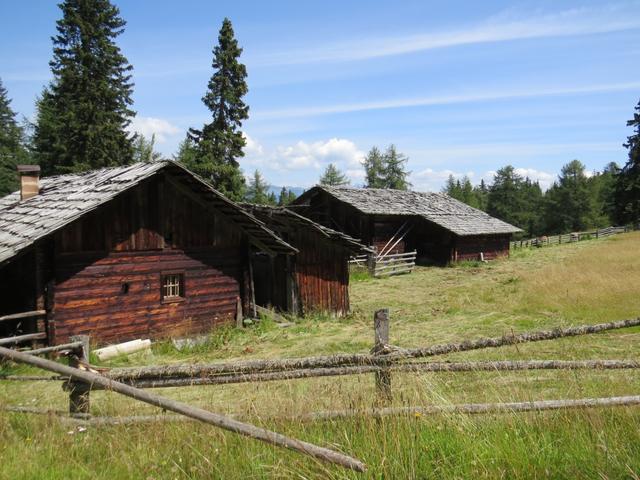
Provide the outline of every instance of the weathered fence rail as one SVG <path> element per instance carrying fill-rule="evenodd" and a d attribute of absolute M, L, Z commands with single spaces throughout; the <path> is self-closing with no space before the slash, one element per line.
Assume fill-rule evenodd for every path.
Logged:
<path fill-rule="evenodd" d="M 576 242 L 594 238 L 597 239 L 628 232 L 630 228 L 623 226 L 611 226 L 605 228 L 582 232 L 577 232 L 555 235 L 544 235 L 539 237 L 514 241 L 510 242 L 511 248 L 523 248 L 538 247 Z"/>

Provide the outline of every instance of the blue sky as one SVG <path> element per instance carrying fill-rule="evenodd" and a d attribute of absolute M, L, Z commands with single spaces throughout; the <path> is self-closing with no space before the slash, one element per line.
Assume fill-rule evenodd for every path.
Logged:
<path fill-rule="evenodd" d="M 632 131 L 625 125 L 640 97 L 640 1 L 601 2 L 547 1 L 512 2 L 500 1 L 467 2 L 387 1 L 318 2 L 130 1 L 115 1 L 128 24 L 118 43 L 134 68 L 136 118 L 132 127 L 148 136 L 156 132 L 158 150 L 170 157 L 190 126 L 199 127 L 210 117 L 201 100 L 211 73 L 211 51 L 224 16 L 231 18 L 248 70 L 250 117 L 243 127 L 248 141 L 242 168 L 248 174 L 258 167 L 272 184 L 303 186 L 313 185 L 330 161 L 348 173 L 354 185 L 362 184 L 363 171 L 360 162 L 371 146 L 394 144 L 410 158 L 411 180 L 416 190 L 439 190 L 448 175 L 469 175 L 474 184 L 508 163 L 547 186 L 565 163 L 577 157 L 591 170 L 601 169 L 608 161 L 626 162 L 626 151 L 621 144 Z M 13 109 L 32 118 L 35 99 L 50 78 L 51 41 L 59 11 L 55 2 L 31 0 L 22 2 L 0 1 L 0 75 L 13 100 Z"/>

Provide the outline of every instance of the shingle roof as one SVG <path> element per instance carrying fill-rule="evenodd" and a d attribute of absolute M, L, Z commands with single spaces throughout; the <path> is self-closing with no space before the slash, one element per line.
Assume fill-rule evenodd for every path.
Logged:
<path fill-rule="evenodd" d="M 257 219 L 211 187 L 187 169 L 172 161 L 146 162 L 122 167 L 108 168 L 77 174 L 71 174 L 40 179 L 40 194 L 22 201 L 18 191 L 0 198 L 0 264 L 10 259 L 34 243 L 112 199 L 121 193 L 162 170 L 170 171 L 175 178 L 188 184 L 195 194 L 199 194 L 209 204 L 231 219 L 243 229 L 254 243 L 271 252 L 291 253 L 297 250 L 289 245 Z"/>
<path fill-rule="evenodd" d="M 280 207 L 243 203 L 242 206 L 250 211 L 255 216 L 278 232 L 278 224 L 283 225 L 297 227 L 308 227 L 316 231 L 331 240 L 341 244 L 350 251 L 355 254 L 367 252 L 374 252 L 370 248 L 361 243 L 359 239 L 356 239 L 346 234 L 324 226 L 294 212 L 284 207 Z"/>
<path fill-rule="evenodd" d="M 467 236 L 489 234 L 504 234 L 520 232 L 521 229 L 469 206 L 443 193 L 405 191 L 386 189 L 372 189 L 321 186 L 316 186 L 297 199 L 295 203 L 303 202 L 319 190 L 324 191 L 339 200 L 350 205 L 365 214 L 405 216 L 419 216 L 444 228 L 460 236 Z"/>

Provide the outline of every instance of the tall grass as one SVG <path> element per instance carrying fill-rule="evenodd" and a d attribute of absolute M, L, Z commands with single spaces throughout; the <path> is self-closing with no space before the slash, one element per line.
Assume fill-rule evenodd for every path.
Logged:
<path fill-rule="evenodd" d="M 367 462 L 370 471 L 359 475 L 197 423 L 158 423 L 142 425 L 89 427 L 83 432 L 55 417 L 0 413 L 0 479 L 121 478 L 159 479 L 218 478 L 636 478 L 640 468 L 640 411 L 637 407 L 474 416 L 455 414 L 374 418 L 365 416 L 331 421 L 301 421 L 294 418 L 313 411 L 371 408 L 377 403 L 373 374 L 357 376 L 204 387 L 162 389 L 157 392 L 220 413 L 235 415 L 289 435 L 346 452 Z M 206 343 L 185 351 L 177 351 L 169 342 L 156 345 L 150 353 L 115 360 L 112 365 L 146 364 L 246 358 L 295 356 L 342 351 L 365 352 L 372 346 L 372 313 L 376 308 L 391 307 L 391 342 L 405 347 L 568 324 L 591 323 L 637 316 L 640 311 L 640 259 L 637 255 L 640 235 L 630 233 L 598 242 L 577 243 L 550 249 L 518 252 L 509 260 L 450 268 L 418 268 L 414 274 L 352 284 L 353 313 L 342 320 L 323 315 L 311 316 L 284 330 L 267 321 L 243 330 L 230 329 L 213 332 Z M 640 376 L 634 371 L 533 371 L 459 373 L 393 374 L 393 406 L 512 401 L 639 394 Z M 446 359 L 639 358 L 640 328 L 603 334 L 449 355 Z M 1 382 L 0 402 L 66 410 L 68 398 L 57 382 L 20 383 Z M 158 414 L 155 408 L 106 392 L 92 392 L 92 413 L 99 415 Z M 18 367 L 21 373 L 31 373 L 30 368 Z"/>

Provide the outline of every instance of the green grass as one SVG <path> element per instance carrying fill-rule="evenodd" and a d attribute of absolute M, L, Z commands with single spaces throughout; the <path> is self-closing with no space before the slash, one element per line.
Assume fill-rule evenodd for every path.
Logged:
<path fill-rule="evenodd" d="M 281 419 L 313 411 L 371 407 L 377 402 L 372 375 L 159 390 L 161 394 L 221 413 L 234 414 L 289 435 L 346 452 L 365 461 L 370 469 L 363 476 L 201 424 L 189 423 L 94 427 L 81 434 L 55 417 L 0 413 L 0 478 L 109 478 L 199 478 L 640 478 L 640 411 L 637 407 L 523 414 L 406 416 L 378 420 L 363 416 L 346 420 L 304 422 Z M 283 329 L 266 320 L 243 330 L 225 329 L 212 332 L 205 344 L 178 353 L 169 342 L 155 344 L 149 353 L 116 359 L 110 366 L 303 356 L 339 352 L 367 352 L 373 343 L 372 316 L 375 308 L 391 308 L 391 342 L 405 348 L 528 330 L 632 318 L 640 313 L 640 234 L 626 234 L 607 239 L 540 249 L 515 251 L 510 259 L 482 264 L 418 268 L 414 273 L 385 279 L 351 278 L 352 314 L 345 318 L 318 315 L 295 321 L 296 325 Z M 593 397 L 640 394 L 640 374 L 632 371 L 559 371 L 393 374 L 393 406 Z M 635 328 L 595 335 L 449 355 L 441 359 L 458 360 L 639 358 L 640 329 Z M 66 410 L 68 399 L 57 382 L 21 383 L 1 382 L 0 403 Z M 92 413 L 99 415 L 157 414 L 157 409 L 105 392 L 92 393 Z M 25 367 L 4 366 L 5 371 L 37 372 Z"/>

